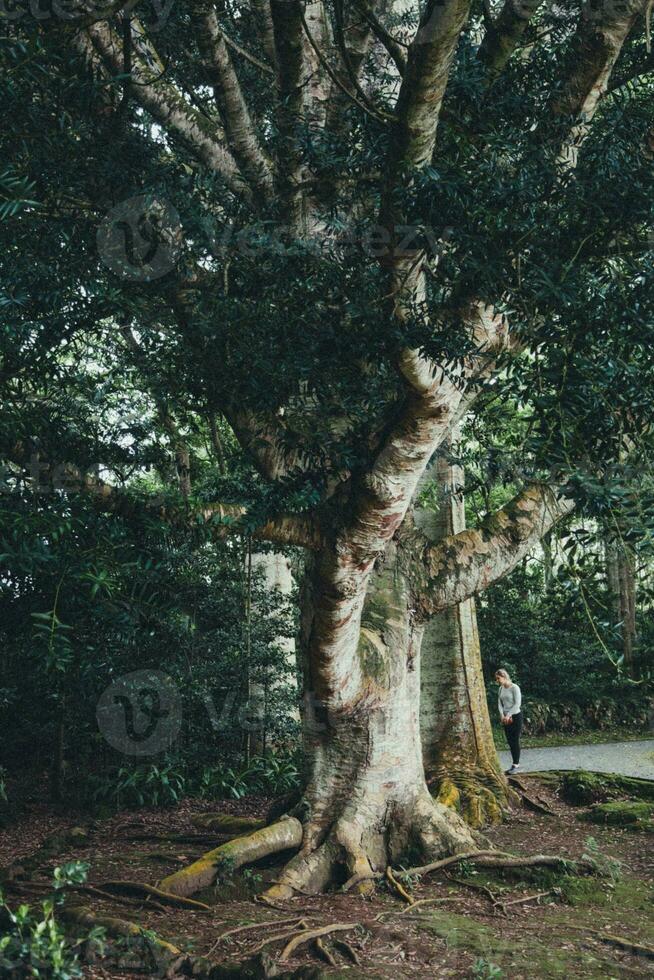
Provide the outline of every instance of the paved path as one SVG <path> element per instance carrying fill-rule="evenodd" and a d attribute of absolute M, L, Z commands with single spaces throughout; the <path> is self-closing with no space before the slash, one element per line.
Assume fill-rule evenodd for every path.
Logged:
<path fill-rule="evenodd" d="M 581 769 L 604 772 L 612 772 L 654 780 L 654 739 L 586 745 L 575 745 L 546 748 L 523 749 L 521 755 L 521 769 L 526 772 L 533 771 Z M 509 766 L 511 760 L 508 752 L 500 752 L 500 758 L 505 769 Z"/>

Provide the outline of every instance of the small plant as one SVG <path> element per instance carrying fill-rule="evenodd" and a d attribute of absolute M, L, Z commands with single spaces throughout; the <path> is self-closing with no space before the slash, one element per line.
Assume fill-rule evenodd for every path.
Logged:
<path fill-rule="evenodd" d="M 172 763 L 133 767 L 121 767 L 117 772 L 111 773 L 96 782 L 93 798 L 96 803 L 109 803 L 116 806 L 134 807 L 171 805 L 178 802 L 183 797 L 186 783 L 185 775 Z"/>
<path fill-rule="evenodd" d="M 24 903 L 14 910 L 8 906 L 0 890 L 0 919 L 4 919 L 5 932 L 0 939 L 0 974 L 17 978 L 28 977 L 37 977 L 43 980 L 70 980 L 83 976 L 76 949 L 81 943 L 91 940 L 102 944 L 103 931 L 96 928 L 74 943 L 68 941 L 57 920 L 56 913 L 62 902 L 66 887 L 86 880 L 88 865 L 81 862 L 73 862 L 54 869 L 53 893 L 42 902 L 39 911 Z"/>
<path fill-rule="evenodd" d="M 243 774 L 230 767 L 219 767 L 204 768 L 200 781 L 199 790 L 200 795 L 205 798 L 226 798 L 239 799 L 247 795 L 249 788 Z"/>
<path fill-rule="evenodd" d="M 218 766 L 204 769 L 200 780 L 199 791 L 201 796 L 209 798 L 227 798 L 240 799 L 249 794 L 284 795 L 298 788 L 301 783 L 299 768 L 293 755 L 272 753 L 254 758 L 246 768 L 239 770 L 229 767 Z"/>
<path fill-rule="evenodd" d="M 592 863 L 595 867 L 600 875 L 608 878 L 614 883 L 620 880 L 622 876 L 622 866 L 620 861 L 605 854 L 600 851 L 597 840 L 591 836 L 586 839 L 585 844 L 585 851 L 581 858 Z"/>
<path fill-rule="evenodd" d="M 263 880 L 263 876 L 251 868 L 245 868 L 242 872 L 242 877 L 245 882 L 252 890 L 256 890 Z"/>
<path fill-rule="evenodd" d="M 472 976 L 477 980 L 498 980 L 503 977 L 503 972 L 499 966 L 483 958 L 478 958 L 473 965 L 472 972 Z"/>

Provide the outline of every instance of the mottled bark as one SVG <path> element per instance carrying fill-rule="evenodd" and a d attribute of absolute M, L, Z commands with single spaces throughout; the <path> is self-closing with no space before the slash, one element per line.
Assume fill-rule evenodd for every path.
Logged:
<path fill-rule="evenodd" d="M 542 4 L 542 0 L 506 0 L 496 20 L 488 28 L 478 53 L 488 72 L 488 78 L 491 83 L 502 72 L 514 51 L 518 48 L 532 19 Z"/>
<path fill-rule="evenodd" d="M 394 184 L 403 168 L 419 168 L 430 164 L 434 148 L 439 115 L 458 41 L 469 14 L 470 0 L 428 0 L 421 17 L 416 36 L 410 48 L 396 107 L 397 122 L 393 128 L 392 140 L 390 181 Z"/>
<path fill-rule="evenodd" d="M 621 653 L 626 673 L 631 677 L 635 677 L 634 654 L 634 645 L 636 637 L 636 578 L 635 555 L 629 544 L 622 540 L 611 538 L 606 541 L 606 568 L 609 599 L 609 609 L 613 625 L 619 629 L 621 640 Z"/>
<path fill-rule="evenodd" d="M 423 550 L 425 583 L 420 602 L 424 614 L 429 615 L 477 594 L 510 572 L 535 546 L 553 525 L 571 513 L 574 508 L 574 501 L 561 495 L 561 490 L 542 484 L 536 484 L 526 489 L 499 511 L 488 516 L 480 527 L 449 535 L 436 545 L 426 542 Z"/>
<path fill-rule="evenodd" d="M 326 698 L 321 677 L 316 683 L 314 660 L 306 657 L 304 725 L 308 764 L 307 785 L 300 811 L 305 819 L 302 847 L 268 895 L 286 899 L 295 891 L 320 891 L 331 881 L 385 869 L 389 862 L 398 862 L 411 849 L 436 856 L 470 849 L 474 838 L 457 813 L 432 799 L 424 778 L 419 716 L 421 627 L 415 628 L 409 611 L 410 593 L 397 549 L 391 544 L 383 562 L 379 562 L 364 608 L 360 629 L 350 648 L 341 655 L 358 679 L 359 690 L 348 684 L 348 700 L 335 690 Z M 305 593 L 304 634 L 312 636 L 315 591 L 321 587 L 314 577 Z"/>
<path fill-rule="evenodd" d="M 304 232 L 303 194 L 300 186 L 302 182 L 302 164 L 299 135 L 305 107 L 304 86 L 306 82 L 304 58 L 304 42 L 305 36 L 302 21 L 303 14 L 301 0 L 271 0 L 271 6 L 279 98 L 277 109 L 277 125 L 281 139 L 277 156 L 279 190 L 290 227 L 296 235 L 302 236 Z"/>
<path fill-rule="evenodd" d="M 132 91 L 139 102 L 165 130 L 182 141 L 208 169 L 219 174 L 230 189 L 240 196 L 250 197 L 250 193 L 239 171 L 230 149 L 222 142 L 216 129 L 212 127 L 211 123 L 190 106 L 173 86 L 154 81 L 154 73 L 137 57 L 133 57 L 131 77 L 136 84 L 132 86 Z M 105 23 L 97 23 L 88 29 L 88 35 L 94 48 L 107 68 L 115 75 L 122 75 L 124 71 L 124 60 L 121 40 Z"/>
<path fill-rule="evenodd" d="M 267 674 L 265 681 L 252 681 L 250 689 L 250 707 L 247 717 L 260 719 L 260 723 L 251 734 L 250 745 L 252 752 L 256 754 L 265 753 L 271 746 L 267 725 L 270 699 L 276 688 L 286 685 L 297 693 L 297 681 L 295 641 L 292 637 L 277 637 L 276 644 L 284 653 L 284 662 L 272 677 Z M 294 588 L 293 578 L 289 560 L 279 552 L 268 551 L 266 552 L 254 552 L 252 556 L 252 569 L 262 574 L 264 588 L 269 591 L 275 591 L 288 600 Z M 262 614 L 254 602 L 252 612 L 255 617 Z"/>
<path fill-rule="evenodd" d="M 560 163 L 569 169 L 576 166 L 580 146 L 588 133 L 589 125 L 607 88 L 611 74 L 625 42 L 639 17 L 650 4 L 650 0 L 620 0 L 620 2 L 588 0 L 584 5 L 560 84 L 550 103 L 551 114 L 554 121 L 559 117 L 572 117 L 577 120 L 566 138 L 559 157 Z"/>
<path fill-rule="evenodd" d="M 499 820 L 508 802 L 508 786 L 502 774 L 493 739 L 484 684 L 474 598 L 469 598 L 431 617 L 426 624 L 421 649 L 422 672 L 420 716 L 424 763 L 428 784 L 439 801 L 459 809 L 470 826 L 477 827 Z M 440 505 L 438 511 L 417 511 L 415 517 L 416 523 L 427 537 L 436 543 L 445 537 L 465 530 L 464 477 L 462 468 L 449 460 L 444 452 L 437 460 L 430 475 L 437 481 Z M 458 435 L 456 430 L 452 437 L 455 444 Z"/>
<path fill-rule="evenodd" d="M 202 0 L 196 4 L 201 17 L 198 35 L 198 44 L 205 63 L 228 140 L 238 166 L 262 204 L 269 200 L 273 192 L 273 175 L 270 162 L 262 149 L 245 99 L 213 6 Z"/>

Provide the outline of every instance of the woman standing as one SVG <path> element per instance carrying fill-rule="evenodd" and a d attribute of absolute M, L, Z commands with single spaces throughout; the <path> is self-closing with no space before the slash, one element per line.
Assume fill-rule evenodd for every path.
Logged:
<path fill-rule="evenodd" d="M 521 691 L 517 684 L 513 683 L 507 671 L 501 668 L 494 676 L 499 685 L 498 704 L 501 719 L 505 729 L 506 738 L 512 755 L 512 765 L 506 772 L 507 776 L 520 770 L 520 736 L 522 728 Z"/>

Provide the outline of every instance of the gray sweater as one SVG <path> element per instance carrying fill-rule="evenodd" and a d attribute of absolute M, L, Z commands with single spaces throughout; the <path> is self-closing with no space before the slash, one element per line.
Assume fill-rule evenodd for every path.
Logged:
<path fill-rule="evenodd" d="M 519 687 L 514 682 L 508 687 L 500 686 L 498 697 L 498 706 L 500 717 L 512 716 L 520 712 L 521 708 L 521 692 Z"/>

